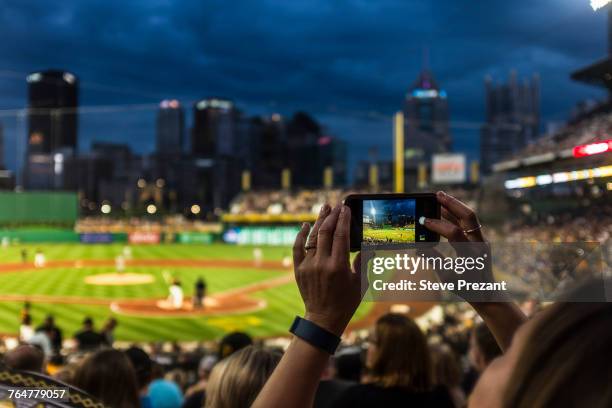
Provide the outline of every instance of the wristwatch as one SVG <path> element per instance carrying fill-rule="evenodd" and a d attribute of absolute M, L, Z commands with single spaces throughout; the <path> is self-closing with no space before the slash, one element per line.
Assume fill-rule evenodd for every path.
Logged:
<path fill-rule="evenodd" d="M 325 329 L 310 321 L 297 316 L 296 316 L 289 330 L 293 334 L 315 347 L 320 349 L 332 355 L 334 354 L 341 340 L 339 337 Z"/>

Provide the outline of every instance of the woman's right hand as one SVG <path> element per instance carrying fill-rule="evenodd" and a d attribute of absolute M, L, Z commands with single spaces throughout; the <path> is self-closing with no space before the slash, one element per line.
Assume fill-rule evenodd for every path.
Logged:
<path fill-rule="evenodd" d="M 441 205 L 441 211 L 442 219 L 425 218 L 423 225 L 430 230 L 448 239 L 449 242 L 486 242 L 481 229 L 482 227 L 475 212 L 468 206 L 459 200 L 439 190 L 436 195 L 438 201 Z"/>

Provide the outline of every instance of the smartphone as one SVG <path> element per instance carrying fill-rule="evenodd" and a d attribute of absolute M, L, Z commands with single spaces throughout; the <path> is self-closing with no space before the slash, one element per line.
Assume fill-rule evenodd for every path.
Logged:
<path fill-rule="evenodd" d="M 351 209 L 351 218 L 350 243 L 351 251 L 360 251 L 363 245 L 390 249 L 404 246 L 408 244 L 423 242 L 439 242 L 439 235 L 419 224 L 419 217 L 435 218 L 440 219 L 440 206 L 434 193 L 416 193 L 412 194 L 356 194 L 347 196 L 343 202 Z"/>

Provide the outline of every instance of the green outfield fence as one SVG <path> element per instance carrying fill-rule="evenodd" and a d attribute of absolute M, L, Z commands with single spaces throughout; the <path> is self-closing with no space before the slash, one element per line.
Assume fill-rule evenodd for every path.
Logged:
<path fill-rule="evenodd" d="M 0 192 L 0 225 L 28 225 L 37 224 L 72 225 L 76 222 L 78 215 L 78 200 L 76 192 Z"/>

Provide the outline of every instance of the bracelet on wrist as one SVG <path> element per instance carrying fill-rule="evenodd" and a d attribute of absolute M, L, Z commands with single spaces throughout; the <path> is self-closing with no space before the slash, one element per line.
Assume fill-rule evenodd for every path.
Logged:
<path fill-rule="evenodd" d="M 291 333 L 315 347 L 324 351 L 332 355 L 334 354 L 341 340 L 338 336 L 310 321 L 297 316 L 296 316 L 289 330 Z"/>

